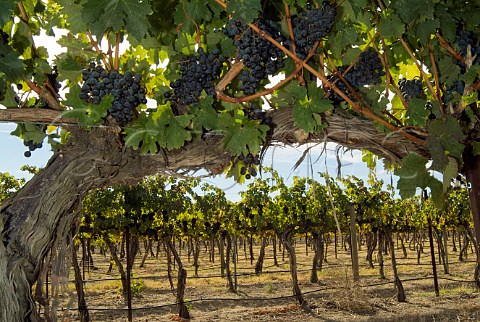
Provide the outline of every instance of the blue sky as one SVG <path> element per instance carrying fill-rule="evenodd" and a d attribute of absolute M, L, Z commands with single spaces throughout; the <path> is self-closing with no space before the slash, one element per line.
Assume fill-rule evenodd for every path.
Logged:
<path fill-rule="evenodd" d="M 263 161 L 264 166 L 272 167 L 280 173 L 284 178 L 288 178 L 287 183 L 292 182 L 293 176 L 308 176 L 313 178 L 319 180 L 318 172 L 324 172 L 328 170 L 329 174 L 333 176 L 337 175 L 338 168 L 336 154 L 336 146 L 333 144 L 327 144 L 327 151 L 322 154 L 323 145 L 319 145 L 310 150 L 309 154 L 297 169 L 293 170 L 293 166 L 301 157 L 303 153 L 309 146 L 305 145 L 296 148 L 292 147 L 275 147 L 268 150 Z M 2 154 L 0 165 L 0 172 L 8 172 L 16 177 L 23 177 L 30 180 L 31 175 L 19 169 L 26 164 L 40 167 L 44 167 L 51 156 L 52 152 L 46 143 L 42 149 L 33 151 L 30 158 L 24 157 L 24 153 L 27 149 L 19 138 L 9 134 L 14 130 L 16 125 L 12 123 L 0 123 L 0 150 Z M 360 151 L 349 151 L 345 153 L 340 152 L 339 156 L 342 165 L 341 169 L 341 176 L 353 175 L 366 180 L 370 171 L 362 161 Z M 246 189 L 246 184 L 242 185 L 236 183 L 231 179 L 226 179 L 223 175 L 206 178 L 205 181 L 221 188 L 225 191 L 228 199 L 235 201 L 240 199 L 239 192 Z M 376 170 L 377 177 L 384 180 L 386 183 L 390 183 L 390 174 L 385 172 L 380 162 Z"/>

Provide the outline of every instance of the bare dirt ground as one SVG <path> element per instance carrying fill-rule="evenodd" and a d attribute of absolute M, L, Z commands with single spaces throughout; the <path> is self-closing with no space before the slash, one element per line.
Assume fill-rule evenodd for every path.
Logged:
<path fill-rule="evenodd" d="M 450 251 L 449 262 L 450 274 L 444 274 L 442 265 L 438 265 L 440 296 L 435 296 L 429 252 L 427 247 L 418 266 L 415 252 L 409 251 L 407 258 L 403 258 L 399 250 L 397 254 L 399 274 L 407 295 L 407 302 L 397 303 L 389 255 L 385 256 L 385 279 L 378 278 L 378 262 L 373 269 L 367 267 L 364 249 L 360 251 L 361 281 L 357 285 L 353 283 L 349 253 L 343 250 L 335 257 L 331 246 L 328 250 L 327 262 L 319 274 L 320 283 L 309 283 L 310 265 L 314 252 L 310 250 L 307 257 L 304 244 L 299 240 L 296 247 L 297 254 L 300 286 L 311 311 L 306 311 L 297 304 L 292 294 L 287 258 L 283 262 L 281 252 L 278 257 L 280 267 L 273 266 L 272 248 L 268 245 L 263 274 L 256 276 L 249 260 L 244 257 L 243 249 L 239 249 L 238 276 L 238 294 L 229 293 L 226 288 L 226 279 L 221 277 L 218 253 L 214 263 L 208 261 L 208 253 L 201 252 L 199 278 L 194 277 L 192 261 L 188 262 L 184 250 L 182 256 L 188 272 L 187 287 L 185 296 L 193 321 L 300 321 L 304 322 L 313 321 L 480 321 L 480 295 L 472 283 L 474 268 L 474 254 L 470 254 L 467 262 L 459 262 L 457 253 Z M 180 321 L 176 314 L 175 295 L 168 282 L 165 255 L 161 253 L 159 258 L 148 258 L 144 268 L 138 268 L 140 258 L 136 263 L 133 273 L 141 287 L 134 290 L 133 305 L 133 321 Z M 86 271 L 86 299 L 92 321 L 127 321 L 126 303 L 119 291 L 121 284 L 115 267 L 112 274 L 107 274 L 109 258 L 94 254 L 96 270 Z M 65 297 L 63 303 L 72 300 L 59 311 L 59 318 L 65 321 L 77 321 L 76 300 L 72 295 Z M 73 283 L 70 288 L 74 290 Z"/>

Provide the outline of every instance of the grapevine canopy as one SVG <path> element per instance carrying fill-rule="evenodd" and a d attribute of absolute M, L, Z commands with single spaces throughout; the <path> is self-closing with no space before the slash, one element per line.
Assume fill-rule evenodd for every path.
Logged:
<path fill-rule="evenodd" d="M 123 145 L 142 154 L 154 155 L 171 154 L 215 137 L 215 150 L 229 158 L 220 158 L 215 171 L 223 170 L 240 181 L 256 176 L 263 151 L 276 142 L 291 144 L 325 140 L 337 142 L 351 148 L 366 149 L 365 160 L 373 165 L 376 156 L 384 157 L 394 165 L 401 163 L 399 187 L 403 197 L 411 196 L 417 187 L 430 190 L 437 199 L 464 165 L 464 155 L 480 155 L 478 95 L 480 87 L 480 5 L 475 1 L 425 0 L 376 0 L 313 1 L 301 0 L 176 0 L 155 1 L 137 0 L 21 1 L 8 0 L 0 2 L 0 104 L 7 108 L 0 110 L 0 120 L 17 122 L 19 127 L 12 133 L 24 140 L 32 151 L 47 137 L 55 150 L 68 140 L 71 129 L 81 125 L 88 129 L 100 126 L 113 127 Z M 41 34 L 55 37 L 55 41 L 66 50 L 54 57 L 50 56 L 45 45 L 35 37 Z M 443 184 L 431 174 L 431 170 L 443 173 Z"/>

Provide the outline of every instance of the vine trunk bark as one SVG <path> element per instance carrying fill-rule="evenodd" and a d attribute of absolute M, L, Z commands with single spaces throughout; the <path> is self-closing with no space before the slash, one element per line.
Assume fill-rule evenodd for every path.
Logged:
<path fill-rule="evenodd" d="M 308 308 L 308 305 L 303 296 L 298 283 L 297 270 L 297 264 L 295 250 L 292 244 L 291 236 L 295 227 L 296 226 L 290 226 L 282 233 L 281 238 L 283 244 L 288 254 L 289 260 L 289 264 L 292 281 L 293 294 L 300 305 L 304 308 Z"/>

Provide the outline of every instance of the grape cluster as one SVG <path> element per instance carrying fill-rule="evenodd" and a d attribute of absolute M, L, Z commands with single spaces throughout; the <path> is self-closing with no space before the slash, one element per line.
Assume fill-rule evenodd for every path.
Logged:
<path fill-rule="evenodd" d="M 455 94 L 460 95 L 464 95 L 465 87 L 465 83 L 462 79 L 461 81 L 454 80 L 452 85 L 446 87 L 446 89 L 443 96 L 442 95 L 442 100 L 445 104 L 449 102 L 453 99 Z"/>
<path fill-rule="evenodd" d="M 417 79 L 408 80 L 404 78 L 403 78 L 399 80 L 398 84 L 399 90 L 400 90 L 405 101 L 409 102 L 410 101 L 414 98 L 418 98 L 422 95 L 423 91 L 421 81 Z"/>
<path fill-rule="evenodd" d="M 30 157 L 31 156 L 31 152 L 35 151 L 34 150 L 42 148 L 42 146 L 43 146 L 41 142 L 39 143 L 35 143 L 31 140 L 27 141 L 24 141 L 24 145 L 28 147 L 28 150 L 24 152 L 24 156 L 26 157 Z"/>
<path fill-rule="evenodd" d="M 243 154 L 239 156 L 239 160 L 241 160 L 244 164 L 240 169 L 240 174 L 245 176 L 246 179 L 251 179 L 249 178 L 254 177 L 257 175 L 257 171 L 254 167 L 260 165 L 260 160 L 257 154 L 255 157 L 254 155 L 250 153 L 245 156 Z"/>
<path fill-rule="evenodd" d="M 179 69 L 181 73 L 181 78 L 170 83 L 171 91 L 167 91 L 164 95 L 166 101 L 171 101 L 174 108 L 179 105 L 184 106 L 198 102 L 203 90 L 209 95 L 216 97 L 215 88 L 213 82 L 220 74 L 225 60 L 220 54 L 220 52 L 217 48 L 210 53 L 206 53 L 202 47 L 199 47 L 196 55 L 185 58 L 180 64 Z"/>
<path fill-rule="evenodd" d="M 324 1 L 321 7 L 317 8 L 312 8 L 311 4 L 307 4 L 306 11 L 303 11 L 292 19 L 293 30 L 297 56 L 301 59 L 304 60 L 315 43 L 325 37 L 329 34 L 333 26 L 336 14 L 336 8 L 332 6 L 329 2 Z"/>
<path fill-rule="evenodd" d="M 24 139 L 24 143 L 23 141 L 24 146 L 28 147 L 28 150 L 24 152 L 24 156 L 28 158 L 29 157 L 30 157 L 32 152 L 43 147 L 43 146 L 42 142 L 35 142 L 32 140 L 25 141 Z M 37 128 L 45 133 L 47 127 L 43 125 L 36 125 Z"/>
<path fill-rule="evenodd" d="M 269 126 L 270 127 L 270 131 L 272 131 L 274 126 L 275 126 L 271 117 L 267 115 L 266 111 L 262 110 L 257 104 L 253 103 L 248 106 L 244 107 L 243 110 L 244 115 L 246 115 L 249 120 L 259 120 L 260 124 L 264 124 Z"/>
<path fill-rule="evenodd" d="M 246 68 L 244 69 L 239 77 L 242 83 L 240 88 L 246 95 L 250 95 L 254 94 L 259 86 L 261 81 L 274 74 L 278 69 L 284 67 L 284 52 L 243 23 L 240 19 L 230 19 L 223 30 L 228 37 L 234 39 L 234 43 L 238 50 L 238 59 L 242 60 Z M 285 43 L 286 39 L 279 31 L 279 29 L 273 21 L 260 18 L 253 23 L 265 33 L 280 43 Z"/>
<path fill-rule="evenodd" d="M 367 85 L 374 85 L 381 82 L 381 77 L 385 75 L 382 62 L 375 51 L 366 51 L 361 53 L 360 57 L 354 66 L 350 68 L 344 76 L 345 79 L 351 87 L 357 89 Z M 348 95 L 348 89 L 342 81 L 338 79 L 338 76 L 333 75 L 329 77 L 329 82 L 336 82 L 335 86 Z M 337 103 L 343 101 L 343 99 L 331 90 L 332 100 Z M 342 66 L 337 69 L 342 75 L 348 68 L 348 66 Z"/>
<path fill-rule="evenodd" d="M 112 106 L 108 111 L 120 126 L 124 126 L 133 120 L 135 108 L 139 105 L 147 103 L 145 88 L 141 84 L 142 78 L 142 74 L 134 74 L 130 71 L 126 71 L 124 75 L 115 70 L 108 72 L 101 66 L 91 62 L 89 68 L 82 70 L 83 83 L 79 97 L 88 103 L 99 104 L 102 98 L 110 93 L 114 98 Z"/>
<path fill-rule="evenodd" d="M 471 31 L 465 30 L 463 25 L 459 24 L 456 31 L 456 37 L 455 41 L 459 48 L 459 52 L 463 57 L 467 56 L 468 49 L 470 46 L 471 55 L 476 57 L 473 62 L 475 64 L 480 62 L 479 55 L 480 57 L 480 36 Z"/>

